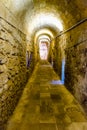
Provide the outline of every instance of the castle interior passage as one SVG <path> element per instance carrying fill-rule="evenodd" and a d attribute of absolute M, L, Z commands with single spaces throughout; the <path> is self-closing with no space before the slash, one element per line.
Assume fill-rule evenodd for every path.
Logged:
<path fill-rule="evenodd" d="M 24 0 L 0 0 L 0 130 L 87 130 L 87 0 Z"/>

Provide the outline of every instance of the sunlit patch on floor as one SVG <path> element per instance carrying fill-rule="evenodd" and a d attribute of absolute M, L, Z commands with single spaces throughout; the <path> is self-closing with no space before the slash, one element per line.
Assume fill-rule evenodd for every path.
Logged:
<path fill-rule="evenodd" d="M 53 80 L 49 83 L 55 85 L 61 84 L 59 85 L 64 85 L 64 81 L 58 80 Z"/>

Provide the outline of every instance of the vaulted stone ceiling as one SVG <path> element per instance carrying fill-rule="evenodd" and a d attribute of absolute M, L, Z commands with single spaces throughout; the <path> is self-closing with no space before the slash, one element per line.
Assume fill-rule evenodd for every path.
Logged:
<path fill-rule="evenodd" d="M 49 51 L 48 55 L 48 59 L 54 68 L 54 69 L 59 76 L 61 76 L 61 64 L 65 62 L 65 83 L 66 87 L 70 90 L 80 103 L 84 105 L 87 112 L 87 92 L 86 94 L 87 87 L 87 54 L 86 56 L 87 48 L 87 23 L 83 22 L 71 30 L 65 33 L 61 33 L 65 35 L 60 35 L 60 37 L 55 37 L 60 34 L 60 32 L 70 28 L 77 23 L 86 18 L 87 22 L 87 0 L 0 0 L 0 26 L 1 34 L 0 38 L 1 42 L 0 47 L 1 47 L 0 58 L 0 82 L 1 80 L 0 87 L 0 104 L 1 102 L 0 109 L 0 123 L 6 123 L 9 117 L 12 113 L 18 101 L 20 95 L 28 78 L 31 74 L 34 67 L 39 59 L 39 48 L 40 47 L 36 46 L 41 44 L 31 44 L 34 43 L 38 43 L 42 40 L 43 44 L 47 39 L 48 51 Z M 48 42 L 53 38 L 52 42 Z"/>
<path fill-rule="evenodd" d="M 42 29 L 47 29 L 51 32 L 56 36 L 59 32 L 64 30 L 70 27 L 74 24 L 76 23 L 87 16 L 87 1 L 85 0 L 49 0 L 1 0 L 0 4 L 2 8 L 0 9 L 4 8 L 4 11 L 0 13 L 8 20 L 27 34 L 28 39 L 31 39 L 28 37 L 32 37 L 35 36 L 36 32 L 40 31 Z"/>

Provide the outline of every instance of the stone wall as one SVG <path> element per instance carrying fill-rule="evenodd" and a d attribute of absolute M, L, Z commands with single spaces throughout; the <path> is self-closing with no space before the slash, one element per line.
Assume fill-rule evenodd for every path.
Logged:
<path fill-rule="evenodd" d="M 87 22 L 85 22 L 83 23 L 69 31 L 58 37 L 57 37 L 55 46 L 54 51 L 54 68 L 61 77 L 61 64 L 63 59 L 65 58 L 65 84 L 66 86 L 73 94 L 78 100 L 80 103 L 84 104 L 86 109 L 87 109 L 87 77 Z"/>
<path fill-rule="evenodd" d="M 6 21 L 4 20 L 0 17 L 0 126 L 5 123 L 8 119 L 9 117 L 12 113 L 16 105 L 21 94 L 27 79 L 26 76 L 26 67 L 26 39 L 25 34 L 24 34 L 19 30 L 12 25 Z"/>

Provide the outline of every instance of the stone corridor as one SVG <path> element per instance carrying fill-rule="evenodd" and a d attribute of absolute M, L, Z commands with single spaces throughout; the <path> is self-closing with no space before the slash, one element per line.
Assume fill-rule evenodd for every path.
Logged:
<path fill-rule="evenodd" d="M 46 61 L 41 61 L 36 65 L 35 69 L 24 90 L 21 98 L 12 116 L 8 122 L 7 129 L 8 130 L 87 130 L 87 121 L 84 113 L 82 108 L 79 104 L 78 102 L 70 93 L 65 87 L 64 85 L 52 84 L 51 81 L 55 80 L 59 80 L 59 78 L 52 68 L 51 64 Z"/>
<path fill-rule="evenodd" d="M 0 0 L 0 130 L 87 130 L 87 0 Z"/>

